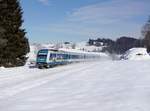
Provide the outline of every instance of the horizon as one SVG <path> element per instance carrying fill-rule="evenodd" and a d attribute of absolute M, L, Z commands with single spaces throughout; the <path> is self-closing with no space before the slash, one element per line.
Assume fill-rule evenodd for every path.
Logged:
<path fill-rule="evenodd" d="M 88 41 L 88 39 L 105 38 L 109 38 L 114 40 L 122 36 L 126 36 L 130 37 L 139 38 L 141 37 L 141 31 L 142 27 L 147 21 L 149 16 L 150 8 L 148 4 L 150 4 L 149 0 L 112 0 L 78 0 L 74 1 L 58 0 L 21 0 L 21 4 L 23 11 L 23 17 L 24 21 L 23 26 L 27 33 L 27 37 L 31 43 L 39 43 L 56 42 L 54 43 L 67 41 L 70 42 L 77 42 Z"/>

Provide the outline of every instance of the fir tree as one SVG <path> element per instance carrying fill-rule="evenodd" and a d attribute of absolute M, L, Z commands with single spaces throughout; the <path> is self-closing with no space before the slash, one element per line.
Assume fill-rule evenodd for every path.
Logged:
<path fill-rule="evenodd" d="M 22 15 L 23 13 L 21 8 L 20 5 L 19 0 L 0 0 L 0 65 L 3 66 L 8 67 L 24 65 L 26 60 L 25 54 L 29 52 L 29 45 L 28 40 L 25 36 L 26 33 L 24 29 L 22 29 L 22 22 L 23 24 Z"/>

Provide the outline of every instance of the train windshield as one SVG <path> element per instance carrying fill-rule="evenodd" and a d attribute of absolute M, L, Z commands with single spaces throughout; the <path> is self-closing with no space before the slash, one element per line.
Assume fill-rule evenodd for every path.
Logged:
<path fill-rule="evenodd" d="M 40 59 L 44 59 L 42 58 L 46 59 L 47 55 L 38 55 L 39 60 Z"/>
<path fill-rule="evenodd" d="M 47 55 L 38 55 L 37 58 L 37 63 L 42 63 L 40 62 L 44 63 L 43 62 L 45 63 L 47 59 Z"/>
<path fill-rule="evenodd" d="M 41 50 L 38 52 L 37 59 L 37 63 L 43 63 L 44 62 L 45 63 L 47 59 L 48 50 Z"/>

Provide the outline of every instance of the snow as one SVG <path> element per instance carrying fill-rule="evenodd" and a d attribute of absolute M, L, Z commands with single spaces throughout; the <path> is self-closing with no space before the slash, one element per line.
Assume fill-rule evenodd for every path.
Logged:
<path fill-rule="evenodd" d="M 91 44 L 91 46 L 87 44 L 88 43 L 84 41 L 82 42 L 76 43 L 76 49 L 81 50 L 92 52 L 95 51 L 100 52 L 102 50 L 103 46 L 99 47 L 93 45 L 93 47 Z"/>
<path fill-rule="evenodd" d="M 150 55 L 147 53 L 146 48 L 133 48 L 129 50 L 128 50 L 123 57 L 124 59 L 133 60 L 150 60 Z"/>
<path fill-rule="evenodd" d="M 150 64 L 150 60 L 132 61 L 123 61 L 99 60 L 92 62 L 84 62 L 62 66 L 57 67 L 49 69 L 42 70 L 34 68 L 28 68 L 27 66 L 15 68 L 0 68 L 0 111 L 150 111 L 150 105 L 149 107 L 150 99 Z"/>
<path fill-rule="evenodd" d="M 36 56 L 38 49 L 36 46 L 32 45 L 30 47 L 30 53 L 28 53 L 27 57 L 29 57 L 28 61 L 36 61 Z"/>

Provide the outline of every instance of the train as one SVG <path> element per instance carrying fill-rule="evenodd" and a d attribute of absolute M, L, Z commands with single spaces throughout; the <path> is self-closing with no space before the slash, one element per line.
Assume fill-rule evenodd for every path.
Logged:
<path fill-rule="evenodd" d="M 100 54 L 98 53 L 88 52 L 82 51 L 68 50 L 64 50 L 48 49 L 42 49 L 38 51 L 37 55 L 36 64 L 38 68 L 49 68 L 59 65 L 64 65 L 70 63 L 85 61 L 94 60 L 94 59 L 98 59 L 100 58 Z"/>

